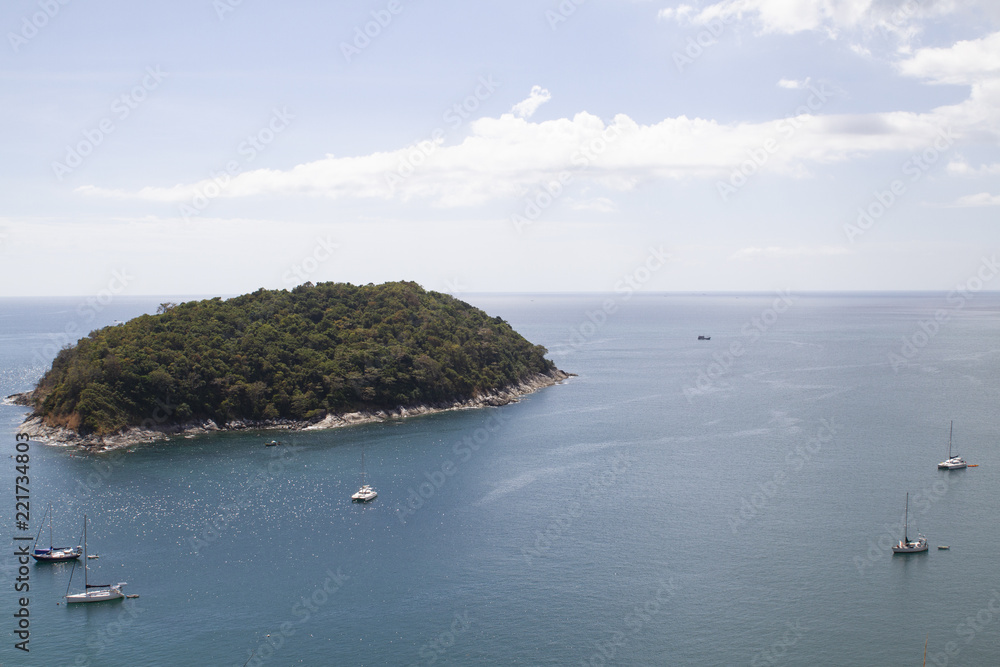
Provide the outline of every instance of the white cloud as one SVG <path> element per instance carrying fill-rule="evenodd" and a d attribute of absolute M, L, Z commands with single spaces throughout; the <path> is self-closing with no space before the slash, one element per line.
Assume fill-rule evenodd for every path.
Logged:
<path fill-rule="evenodd" d="M 778 81 L 777 85 L 782 88 L 793 90 L 799 90 L 805 88 L 809 82 L 809 77 L 802 81 L 782 78 Z"/>
<path fill-rule="evenodd" d="M 763 32 L 792 34 L 804 31 L 824 29 L 831 31 L 838 27 L 856 25 L 870 10 L 873 0 L 724 0 L 706 7 L 696 14 L 683 5 L 674 12 L 667 15 L 661 12 L 665 18 L 688 18 L 692 23 L 705 24 L 711 21 L 721 20 L 727 22 L 749 18 L 754 20 Z M 688 10 L 682 14 L 681 7 Z"/>
<path fill-rule="evenodd" d="M 682 4 L 675 8 L 666 8 L 662 9 L 658 12 L 657 17 L 660 20 L 683 20 L 690 21 L 690 17 L 696 10 L 690 5 Z"/>
<path fill-rule="evenodd" d="M 720 0 L 700 9 L 684 4 L 658 12 L 658 18 L 700 24 L 721 20 L 725 22 L 748 21 L 756 25 L 762 33 L 791 34 L 809 31 L 822 32 L 833 39 L 845 32 L 870 36 L 881 34 L 895 35 L 904 52 L 912 40 L 921 32 L 922 23 L 926 20 L 963 11 L 995 12 L 994 0 L 938 0 L 934 2 L 919 0 Z M 866 47 L 855 45 L 851 48 L 863 53 L 867 51 Z"/>
<path fill-rule="evenodd" d="M 965 196 L 958 199 L 955 204 L 956 207 L 983 207 L 1000 206 L 1000 195 L 993 195 L 986 192 Z"/>
<path fill-rule="evenodd" d="M 76 189 L 79 194 L 98 197 L 189 203 L 199 194 L 226 198 L 253 196 L 304 196 L 419 201 L 445 207 L 480 205 L 492 200 L 516 198 L 566 173 L 573 174 L 574 185 L 597 185 L 624 192 L 646 183 L 667 180 L 726 179 L 744 163 L 767 150 L 762 170 L 798 177 L 811 173 L 810 166 L 861 159 L 877 153 L 924 151 L 944 134 L 956 145 L 974 135 L 980 144 L 989 137 L 1000 138 L 1000 80 L 974 86 L 967 101 L 921 113 L 903 111 L 850 115 L 819 115 L 823 104 L 804 110 L 794 119 L 722 124 L 715 120 L 677 116 L 644 126 L 621 113 L 608 122 L 584 111 L 572 117 L 535 122 L 512 113 L 470 121 L 467 136 L 458 144 L 427 141 L 389 151 L 345 157 L 331 155 L 284 170 L 262 169 L 239 174 L 223 187 L 209 180 L 163 187 L 151 186 L 132 192 L 87 185 Z M 538 86 L 514 109 L 528 116 L 551 95 Z M 815 95 L 830 95 L 823 87 L 809 86 Z M 789 88 L 809 81 L 785 83 Z"/>
<path fill-rule="evenodd" d="M 926 79 L 933 83 L 946 84 L 961 84 L 972 85 L 980 82 L 985 78 L 996 78 L 1000 73 L 1000 31 L 980 39 L 961 41 L 947 48 L 926 48 L 918 50 L 912 57 L 899 63 L 898 67 L 901 73 L 912 77 Z"/>
<path fill-rule="evenodd" d="M 725 177 L 765 145 L 773 146 L 765 168 L 788 174 L 801 172 L 804 162 L 834 163 L 874 152 L 922 150 L 938 136 L 938 128 L 948 124 L 937 116 L 900 112 L 862 116 L 810 116 L 757 123 L 721 124 L 715 121 L 682 116 L 643 126 L 622 114 L 609 123 L 583 111 L 575 116 L 535 123 L 506 114 L 498 118 L 482 118 L 470 124 L 470 135 L 458 145 L 427 144 L 355 157 L 337 157 L 333 155 L 286 170 L 261 169 L 236 175 L 226 187 L 216 189 L 211 180 L 167 187 L 146 187 L 132 193 L 87 185 L 76 190 L 83 195 L 161 201 L 190 202 L 196 194 L 218 191 L 221 198 L 260 195 L 317 195 L 334 198 L 424 199 L 441 206 L 475 205 L 492 199 L 514 196 L 568 170 L 577 180 L 594 182 L 620 191 L 650 180 Z"/>
<path fill-rule="evenodd" d="M 854 43 L 849 46 L 850 50 L 860 57 L 865 58 L 870 58 L 872 54 L 871 50 L 865 46 L 857 43 Z"/>
<path fill-rule="evenodd" d="M 540 106 L 551 99 L 551 95 L 549 91 L 535 84 L 530 91 L 529 97 L 514 105 L 511 110 L 514 115 L 519 118 L 530 118 Z"/>
<path fill-rule="evenodd" d="M 989 164 L 989 165 L 984 164 L 977 168 L 972 166 L 962 158 L 950 161 L 946 169 L 949 174 L 957 176 L 975 177 L 994 176 L 1000 176 L 1000 163 Z"/>

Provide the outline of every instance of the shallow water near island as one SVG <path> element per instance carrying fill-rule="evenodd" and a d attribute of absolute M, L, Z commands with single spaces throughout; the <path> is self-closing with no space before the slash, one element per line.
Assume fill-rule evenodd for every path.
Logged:
<path fill-rule="evenodd" d="M 556 365 L 579 376 L 508 405 L 326 431 L 225 433 L 132 447 L 126 452 L 95 454 L 34 443 L 30 446 L 31 537 L 51 501 L 56 545 L 77 544 L 87 514 L 91 583 L 125 582 L 136 600 L 68 607 L 60 603 L 69 585 L 71 565 L 30 565 L 30 655 L 14 649 L 16 598 L 2 597 L 3 665 L 245 665 L 407 664 L 852 665 L 920 664 L 926 638 L 930 664 L 997 664 L 1000 654 L 1000 602 L 994 537 L 1000 504 L 996 406 L 1000 397 L 1000 295 L 980 293 L 959 306 L 945 294 L 793 295 L 463 295 L 463 299 L 507 320 L 530 341 L 547 346 Z M 0 387 L 4 395 L 30 388 L 50 361 L 68 324 L 83 325 L 79 299 L 0 300 Z M 925 555 L 891 556 L 909 491 L 909 532 L 926 534 L 932 548 Z M 118 299 L 83 329 L 154 311 L 160 299 Z M 23 408 L 1 407 L 5 453 L 11 455 Z M 15 460 L 0 477 L 8 527 L 14 527 Z M 979 467 L 939 472 L 954 419 L 954 450 Z M 361 451 L 377 500 L 364 505 L 349 501 L 360 482 Z M 0 562 L 0 585 L 11 591 L 18 573 L 9 548 Z M 70 592 L 83 590 L 79 566 Z M 275 436 L 286 444 L 264 447 Z"/>

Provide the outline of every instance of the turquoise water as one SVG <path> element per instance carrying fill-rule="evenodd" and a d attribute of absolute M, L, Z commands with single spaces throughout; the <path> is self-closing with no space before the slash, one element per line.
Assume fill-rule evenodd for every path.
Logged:
<path fill-rule="evenodd" d="M 269 433 L 218 434 L 132 448 L 128 453 L 96 455 L 31 444 L 32 536 L 49 501 L 56 507 L 56 543 L 77 544 L 84 513 L 88 514 L 91 581 L 124 582 L 137 599 L 91 606 L 61 606 L 71 571 L 66 565 L 30 565 L 30 654 L 14 650 L 16 560 L 1 558 L 3 665 L 490 665 L 805 665 L 921 665 L 926 637 L 931 665 L 1000 664 L 1000 591 L 995 544 L 998 510 L 997 407 L 1000 388 L 1000 296 L 980 293 L 961 303 L 945 294 L 813 295 L 470 295 L 464 299 L 506 320 L 576 377 L 505 407 L 453 412 L 390 423 L 283 435 L 288 447 L 264 448 Z M 70 323 L 95 326 L 154 310 L 161 298 L 112 302 L 86 322 L 80 300 L 0 300 L 0 388 L 5 395 L 32 386 Z M 923 555 L 892 556 L 887 547 L 900 531 L 905 493 L 910 492 L 909 531 L 926 534 L 932 549 Z M 14 523 L 14 459 L 0 475 L 7 538 Z M 378 500 L 361 507 L 348 499 L 359 483 L 361 450 Z M 953 419 L 955 449 L 978 468 L 939 472 Z M 5 452 L 11 455 L 22 408 L 0 407 Z"/>

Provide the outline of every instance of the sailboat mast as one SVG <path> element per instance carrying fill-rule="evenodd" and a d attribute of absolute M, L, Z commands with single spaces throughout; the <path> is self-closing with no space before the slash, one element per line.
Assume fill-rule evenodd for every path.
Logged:
<path fill-rule="evenodd" d="M 904 513 L 904 542 L 907 543 L 909 542 L 908 537 L 908 491 L 906 497 L 906 501 Z"/>
<path fill-rule="evenodd" d="M 52 516 L 52 505 L 50 502 L 49 507 L 49 516 L 50 538 L 50 550 L 53 546 L 53 542 L 52 521 L 53 521 Z"/>
<path fill-rule="evenodd" d="M 43 515 L 43 522 L 39 525 L 39 529 L 36 535 L 36 537 L 32 548 L 35 549 L 40 538 L 41 533 L 44 528 L 44 522 L 45 518 Z M 51 505 L 49 509 L 51 511 Z"/>
<path fill-rule="evenodd" d="M 953 424 L 953 420 L 952 420 L 950 425 L 949 438 L 949 460 L 952 456 L 951 452 L 952 450 L 952 442 Z"/>
<path fill-rule="evenodd" d="M 87 517 L 85 514 L 84 517 L 85 521 L 83 534 L 84 536 L 84 547 L 83 551 L 84 557 L 84 567 L 85 585 L 84 592 L 86 593 L 88 590 L 87 583 L 88 585 L 88 570 L 87 547 Z"/>

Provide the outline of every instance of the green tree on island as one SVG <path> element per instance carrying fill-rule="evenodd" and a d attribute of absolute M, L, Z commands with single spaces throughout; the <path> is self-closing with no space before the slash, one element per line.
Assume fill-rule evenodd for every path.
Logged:
<path fill-rule="evenodd" d="M 539 374 L 557 372 L 544 347 L 531 344 L 503 321 L 448 295 L 425 290 L 412 281 L 359 286 L 342 283 L 305 284 L 288 291 L 263 289 L 236 298 L 162 304 L 156 315 L 142 315 L 122 325 L 101 328 L 59 353 L 31 396 L 34 410 L 49 426 L 64 426 L 85 434 L 110 434 L 135 426 L 167 407 L 169 423 L 211 419 L 220 425 L 235 420 L 317 420 L 329 413 L 398 408 L 468 399 L 518 383 Z"/>

